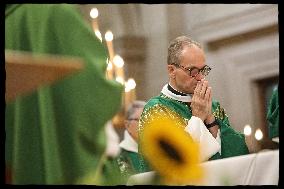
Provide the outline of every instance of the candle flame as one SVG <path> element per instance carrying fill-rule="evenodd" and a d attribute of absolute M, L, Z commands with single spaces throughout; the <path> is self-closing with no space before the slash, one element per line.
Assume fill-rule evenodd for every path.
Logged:
<path fill-rule="evenodd" d="M 261 130 L 259 129 L 257 129 L 255 133 L 255 137 L 257 140 L 261 140 L 263 138 L 263 134 Z"/>
<path fill-rule="evenodd" d="M 113 61 L 116 67 L 117 66 L 118 68 L 122 68 L 124 64 L 124 62 L 122 58 L 118 55 L 115 55 L 113 59 Z"/>
<path fill-rule="evenodd" d="M 246 126 L 245 124 L 244 130 L 244 134 L 248 136 L 251 135 L 251 130 L 252 132 L 251 126 L 247 124 Z"/>
<path fill-rule="evenodd" d="M 125 92 L 130 92 L 131 90 L 126 84 L 125 87 Z"/>
<path fill-rule="evenodd" d="M 90 12 L 91 19 L 92 17 L 94 19 L 98 17 L 99 13 L 97 8 L 92 8 Z"/>
<path fill-rule="evenodd" d="M 106 41 L 112 41 L 113 39 L 113 35 L 111 31 L 107 31 L 105 34 L 105 37 Z"/>
<path fill-rule="evenodd" d="M 136 83 L 134 79 L 133 78 L 129 78 L 126 83 L 126 87 L 130 89 L 131 90 L 135 88 L 136 87 Z"/>

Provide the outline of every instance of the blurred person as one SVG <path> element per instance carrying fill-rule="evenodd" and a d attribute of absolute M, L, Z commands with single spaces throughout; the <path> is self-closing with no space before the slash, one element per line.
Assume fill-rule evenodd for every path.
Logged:
<path fill-rule="evenodd" d="M 142 101 L 137 101 L 136 99 L 129 107 L 126 114 L 125 127 L 124 136 L 123 140 L 119 144 L 121 151 L 117 159 L 120 169 L 123 174 L 125 174 L 129 175 L 137 173 L 139 169 L 138 148 L 138 122 L 146 102 Z"/>
<path fill-rule="evenodd" d="M 244 135 L 234 130 L 230 125 L 228 117 L 218 101 L 212 99 L 212 89 L 205 78 L 209 73 L 211 69 L 205 62 L 205 54 L 200 44 L 185 36 L 180 36 L 170 42 L 168 49 L 167 66 L 169 81 L 162 89 L 160 95 L 152 98 L 146 104 L 140 119 L 139 126 L 139 141 L 143 141 L 143 131 L 149 119 L 156 119 L 151 116 L 151 112 L 162 112 L 166 115 L 172 118 L 184 120 L 184 131 L 188 133 L 200 146 L 200 162 L 217 159 L 235 156 L 249 154 Z M 147 162 L 144 158 L 139 145 L 140 163 L 140 171 L 145 172 L 151 170 Z M 161 130 L 163 129 L 161 124 Z"/>
<path fill-rule="evenodd" d="M 125 127 L 124 136 L 122 140 L 119 144 L 119 150 L 116 149 L 116 146 L 106 154 L 108 158 L 104 163 L 103 168 L 103 175 L 104 185 L 125 185 L 129 177 L 134 174 L 138 173 L 139 169 L 138 145 L 138 122 L 143 109 L 146 102 L 136 100 L 130 104 L 128 108 L 126 113 L 126 117 L 124 123 Z M 109 153 L 112 151 L 117 153 Z M 118 150 L 121 153 L 117 154 Z"/>
<path fill-rule="evenodd" d="M 10 4 L 5 6 L 5 49 L 31 52 L 36 55 L 43 54 L 49 54 L 80 57 L 84 62 L 84 69 L 50 86 L 42 86 L 30 95 L 17 97 L 15 101 L 6 104 L 5 117 L 5 130 L 6 134 L 5 149 L 5 166 L 8 173 L 6 183 L 17 184 L 84 184 L 89 182 L 88 177 L 92 180 L 92 184 L 100 183 L 99 176 L 94 177 L 95 173 L 99 173 L 98 169 L 106 145 L 104 127 L 105 123 L 112 118 L 119 109 L 121 104 L 121 96 L 123 87 L 117 82 L 105 79 L 107 53 L 106 49 L 80 14 L 75 5 L 59 4 Z"/>

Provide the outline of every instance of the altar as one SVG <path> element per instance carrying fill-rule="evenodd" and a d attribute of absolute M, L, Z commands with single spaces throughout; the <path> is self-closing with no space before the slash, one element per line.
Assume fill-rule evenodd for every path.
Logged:
<path fill-rule="evenodd" d="M 257 153 L 216 160 L 209 161 L 201 164 L 205 171 L 204 181 L 202 185 L 209 186 L 222 186 L 227 185 L 231 186 L 238 185 L 278 185 L 279 179 L 279 150 L 264 150 Z M 146 185 L 151 184 L 151 179 L 154 175 L 154 171 L 133 175 L 128 179 L 127 185 Z"/>

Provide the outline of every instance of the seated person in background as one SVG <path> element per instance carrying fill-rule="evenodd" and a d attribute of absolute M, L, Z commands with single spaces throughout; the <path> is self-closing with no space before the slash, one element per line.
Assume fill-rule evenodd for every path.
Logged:
<path fill-rule="evenodd" d="M 273 140 L 272 141 L 278 142 L 279 144 L 279 107 L 278 90 L 278 85 L 273 91 L 273 92 L 270 99 L 270 103 L 268 109 L 267 118 L 269 125 L 269 138 Z"/>
<path fill-rule="evenodd" d="M 120 168 L 121 173 L 129 176 L 138 172 L 139 168 L 139 160 L 137 155 L 138 151 L 138 122 L 141 114 L 146 103 L 147 102 L 141 101 L 134 101 L 129 107 L 127 111 L 126 117 L 125 124 L 124 138 L 123 139 L 119 145 L 121 149 L 120 155 L 118 156 L 117 161 L 118 164 Z"/>
<path fill-rule="evenodd" d="M 218 101 L 212 100 L 212 90 L 207 80 L 205 80 L 205 76 L 209 74 L 211 68 L 205 64 L 205 54 L 199 43 L 196 42 L 185 36 L 181 36 L 172 41 L 168 48 L 167 71 L 168 69 L 169 82 L 163 88 L 160 95 L 150 99 L 145 106 L 139 122 L 139 142 L 143 141 L 143 131 L 149 119 L 156 119 L 149 114 L 156 112 L 162 113 L 172 119 L 183 120 L 184 126 L 184 131 L 188 133 L 196 142 L 200 144 L 200 160 L 204 161 L 229 157 L 247 154 L 249 153 L 245 140 L 244 135 L 234 130 L 230 125 L 228 117 Z M 145 172 L 150 170 L 148 163 L 144 158 L 139 145 L 140 163 L 140 172 Z M 161 124 L 161 131 L 163 129 Z"/>

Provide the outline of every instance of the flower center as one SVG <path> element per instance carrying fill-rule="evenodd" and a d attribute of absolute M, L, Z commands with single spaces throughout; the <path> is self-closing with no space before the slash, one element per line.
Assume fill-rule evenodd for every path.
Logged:
<path fill-rule="evenodd" d="M 159 142 L 160 147 L 162 148 L 165 153 L 166 151 L 166 153 L 170 158 L 174 160 L 178 163 L 180 164 L 184 163 L 184 162 L 181 156 L 176 149 L 171 146 L 171 145 L 164 141 L 165 140 L 160 139 Z"/>

